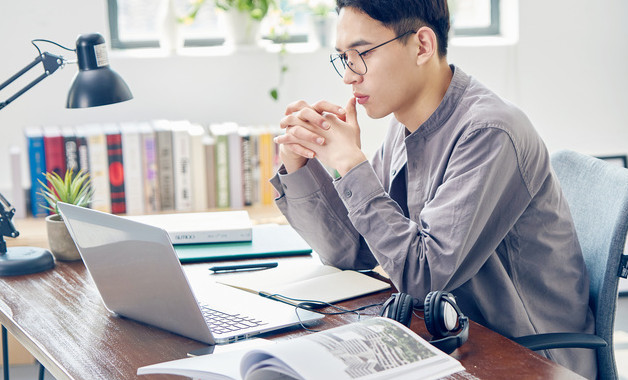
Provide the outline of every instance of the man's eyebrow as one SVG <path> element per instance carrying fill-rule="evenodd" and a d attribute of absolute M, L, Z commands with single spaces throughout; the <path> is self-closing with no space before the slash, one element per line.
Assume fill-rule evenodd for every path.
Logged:
<path fill-rule="evenodd" d="M 365 40 L 361 39 L 362 40 L 358 40 L 352 43 L 348 46 L 348 49 L 354 49 L 361 46 L 372 44 L 372 42 L 369 42 Z M 341 50 L 337 47 L 334 49 L 339 52 L 341 52 Z"/>

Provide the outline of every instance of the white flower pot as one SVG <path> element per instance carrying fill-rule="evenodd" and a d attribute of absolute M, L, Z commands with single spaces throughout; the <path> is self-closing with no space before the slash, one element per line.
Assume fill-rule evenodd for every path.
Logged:
<path fill-rule="evenodd" d="M 45 218 L 49 245 L 52 253 L 56 260 L 65 261 L 73 261 L 81 259 L 80 255 L 73 240 L 72 239 L 66 226 L 60 216 L 55 214 L 56 215 L 50 215 Z"/>
<path fill-rule="evenodd" d="M 247 12 L 242 12 L 235 9 L 231 9 L 226 12 L 228 23 L 228 27 L 227 44 L 238 46 L 257 46 L 261 38 L 260 31 L 261 21 L 252 19 Z"/>

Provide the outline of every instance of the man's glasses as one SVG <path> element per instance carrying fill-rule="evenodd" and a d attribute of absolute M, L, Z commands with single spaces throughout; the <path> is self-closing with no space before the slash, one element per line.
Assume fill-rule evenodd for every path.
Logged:
<path fill-rule="evenodd" d="M 365 75 L 367 71 L 367 67 L 363 57 L 363 55 L 372 51 L 382 46 L 415 32 L 416 31 L 409 31 L 394 38 L 362 52 L 355 49 L 349 49 L 342 53 L 330 55 L 330 61 L 332 65 L 341 78 L 343 78 L 347 67 L 356 74 L 361 75 Z"/>

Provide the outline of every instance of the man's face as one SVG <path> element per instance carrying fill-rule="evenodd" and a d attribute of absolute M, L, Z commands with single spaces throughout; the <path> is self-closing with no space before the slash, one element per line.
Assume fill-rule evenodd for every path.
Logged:
<path fill-rule="evenodd" d="M 363 105 L 368 115 L 373 118 L 381 118 L 409 107 L 411 102 L 415 99 L 416 88 L 413 89 L 411 78 L 416 77 L 416 51 L 410 43 L 406 44 L 396 40 L 362 55 L 368 71 L 363 75 L 357 74 L 347 68 L 344 73 L 344 82 L 352 86 L 353 93 L 359 104 Z M 349 49 L 354 49 L 359 52 L 363 52 L 382 43 L 397 37 L 393 30 L 384 26 L 364 13 L 351 7 L 346 7 L 341 9 L 338 20 L 336 49 L 340 54 Z M 414 36 L 407 37 L 412 40 Z"/>

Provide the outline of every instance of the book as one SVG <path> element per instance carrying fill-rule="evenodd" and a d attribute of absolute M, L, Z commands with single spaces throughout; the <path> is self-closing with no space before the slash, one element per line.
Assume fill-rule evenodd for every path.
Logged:
<path fill-rule="evenodd" d="M 51 173 L 53 172 L 64 178 L 66 169 L 64 140 L 60 128 L 52 126 L 44 127 L 44 146 L 46 161 L 46 171 Z"/>
<path fill-rule="evenodd" d="M 149 123 L 140 123 L 139 128 L 141 139 L 142 173 L 143 181 L 143 189 L 144 209 L 146 213 L 154 213 L 161 210 L 159 190 L 159 178 L 157 158 L 157 150 L 155 133 Z"/>
<path fill-rule="evenodd" d="M 210 125 L 210 129 L 215 141 L 215 167 L 216 197 L 216 208 L 227 208 L 231 207 L 230 190 L 230 172 L 229 135 L 237 132 L 237 126 L 233 123 L 225 123 L 223 124 L 214 124 Z"/>
<path fill-rule="evenodd" d="M 192 179 L 192 189 L 191 193 L 192 199 L 192 210 L 197 211 L 203 211 L 208 209 L 206 192 L 208 191 L 207 176 L 207 162 L 205 158 L 205 148 L 204 146 L 205 130 L 201 125 L 195 124 L 191 124 L 188 131 L 190 136 L 190 160 Z"/>
<path fill-rule="evenodd" d="M 153 123 L 153 127 L 155 134 L 157 153 L 156 157 L 158 170 L 160 205 L 162 211 L 171 211 L 175 209 L 174 199 L 175 195 L 174 184 L 173 151 L 172 140 L 172 131 L 170 127 L 170 122 L 166 120 L 158 120 Z"/>
<path fill-rule="evenodd" d="M 109 169 L 106 137 L 101 126 L 97 124 L 90 124 L 83 127 L 82 131 L 87 142 L 88 149 L 89 171 L 94 192 L 91 208 L 105 212 L 111 212 L 110 182 L 109 179 Z"/>
<path fill-rule="evenodd" d="M 308 255 L 312 252 L 311 248 L 290 225 L 283 225 L 269 224 L 267 225 L 254 225 L 252 228 L 252 241 L 245 242 L 177 245 L 174 247 L 180 261 L 184 263 L 228 260 L 248 258 L 270 257 L 304 255 Z"/>
<path fill-rule="evenodd" d="M 250 242 L 252 239 L 252 223 L 247 211 L 226 211 L 208 212 L 163 214 L 149 215 L 127 216 L 126 218 L 132 220 L 159 227 L 167 231 L 173 244 L 185 244 L 231 242 Z"/>
<path fill-rule="evenodd" d="M 78 147 L 77 138 L 74 131 L 72 127 L 67 126 L 61 128 L 61 132 L 63 140 L 65 155 L 66 169 L 72 171 L 75 175 L 80 169 L 80 165 L 78 153 Z"/>
<path fill-rule="evenodd" d="M 78 169 L 84 171 L 89 172 L 90 168 L 89 165 L 89 161 L 88 144 L 85 135 L 82 131 L 82 126 L 72 128 L 76 137 L 77 151 Z"/>
<path fill-rule="evenodd" d="M 172 135 L 173 178 L 174 180 L 174 200 L 175 210 L 181 212 L 188 212 L 192 211 L 192 185 L 191 160 L 190 140 L 189 129 L 191 124 L 187 121 L 175 121 L 171 123 Z"/>
<path fill-rule="evenodd" d="M 274 299 L 294 305 L 298 304 L 302 300 L 310 300 L 327 303 L 334 303 L 391 288 L 389 283 L 360 272 L 349 270 L 342 270 L 332 266 L 322 264 L 315 260 L 295 260 L 293 261 L 282 261 L 276 268 L 251 272 L 239 273 L 233 276 L 221 276 L 216 279 L 217 282 L 255 294 L 272 295 Z"/>
<path fill-rule="evenodd" d="M 145 204 L 144 199 L 144 194 L 142 151 L 142 146 L 139 126 L 134 123 L 125 123 L 120 126 L 122 142 L 122 157 L 124 172 L 125 198 L 125 203 L 126 213 L 132 215 L 139 215 L 145 213 L 144 208 Z"/>
<path fill-rule="evenodd" d="M 156 374 L 171 374 L 191 377 L 197 379 L 231 379 L 235 380 L 270 379 L 351 379 L 363 377 L 370 379 L 423 380 L 437 379 L 465 370 L 460 362 L 439 350 L 404 325 L 389 318 L 375 317 L 311 334 L 258 347 L 188 358 L 141 367 L 137 371 L 137 375 Z"/>
<path fill-rule="evenodd" d="M 26 217 L 26 199 L 24 189 L 22 183 L 22 151 L 18 146 L 12 145 L 9 147 L 9 151 L 11 174 L 11 179 L 12 185 L 11 198 L 10 202 L 14 208 L 14 215 L 15 219 L 22 219 Z"/>
<path fill-rule="evenodd" d="M 238 132 L 239 127 L 234 122 L 228 134 L 228 142 L 229 146 L 228 151 L 229 181 L 229 208 L 239 209 L 244 207 L 243 186 L 243 167 L 242 144 L 242 138 Z"/>
<path fill-rule="evenodd" d="M 274 144 L 272 135 L 270 129 L 265 129 L 259 134 L 258 144 L 260 175 L 259 185 L 260 183 L 260 200 L 262 205 L 270 205 L 273 201 L 273 191 L 272 186 L 269 181 L 273 174 L 274 160 Z"/>
<path fill-rule="evenodd" d="M 216 182 L 215 145 L 215 138 L 209 134 L 205 134 L 203 140 L 203 144 L 205 155 L 206 181 L 206 185 L 205 189 L 206 193 L 206 207 L 211 209 L 216 207 Z"/>
<path fill-rule="evenodd" d="M 46 169 L 43 132 L 41 128 L 37 127 L 29 127 L 24 130 L 26 140 L 29 164 L 29 173 L 31 185 L 30 190 L 30 207 L 33 217 L 43 217 L 49 214 L 44 207 L 45 200 L 42 194 L 43 187 L 39 181 L 45 181 L 44 173 Z"/>
<path fill-rule="evenodd" d="M 109 175 L 109 179 L 111 203 L 111 213 L 118 214 L 126 213 L 126 200 L 124 176 L 123 156 L 122 145 L 122 139 L 120 130 L 118 126 L 114 124 L 109 124 L 104 127 L 106 137 Z"/>

